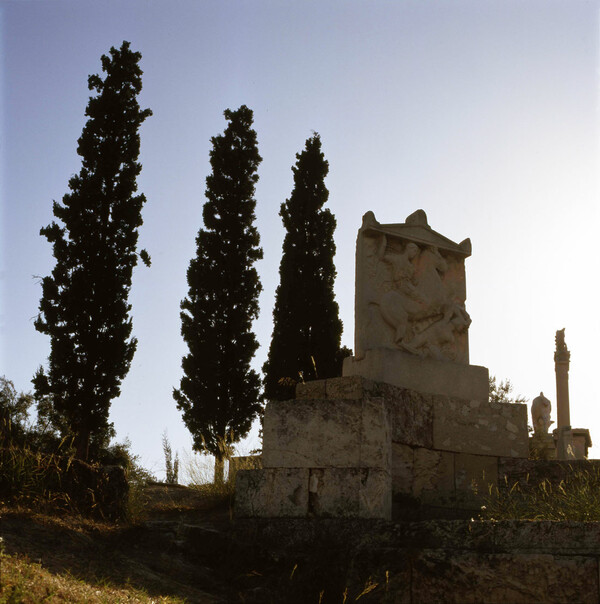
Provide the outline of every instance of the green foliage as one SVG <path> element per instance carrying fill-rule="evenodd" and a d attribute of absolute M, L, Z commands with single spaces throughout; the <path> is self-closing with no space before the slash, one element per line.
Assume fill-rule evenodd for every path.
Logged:
<path fill-rule="evenodd" d="M 177 452 L 173 461 L 172 448 L 165 432 L 162 437 L 162 445 L 165 458 L 165 472 L 166 476 L 165 481 L 168 484 L 178 484 L 179 458 Z"/>
<path fill-rule="evenodd" d="M 284 400 L 293 397 L 294 382 L 326 378 L 341 375 L 342 358 L 350 353 L 347 349 L 339 350 L 342 327 L 333 289 L 336 272 L 333 260 L 335 253 L 334 235 L 336 221 L 329 209 L 323 209 L 329 194 L 324 182 L 330 168 L 321 150 L 321 140 L 317 133 L 306 141 L 305 149 L 296 156 L 297 160 L 292 169 L 294 176 L 294 188 L 289 199 L 281 205 L 280 214 L 286 231 L 280 266 L 280 283 L 277 289 L 275 307 L 273 313 L 274 327 L 268 358 L 263 367 L 266 400 Z"/>
<path fill-rule="evenodd" d="M 69 180 L 70 192 L 64 195 L 62 204 L 54 202 L 53 213 L 61 224 L 53 222 L 39 232 L 52 244 L 56 263 L 51 275 L 42 279 L 42 296 L 35 328 L 52 339 L 47 373 L 40 369 L 33 380 L 37 397 L 47 397 L 52 407 L 52 420 L 64 431 L 74 436 L 78 454 L 81 458 L 95 457 L 112 432 L 108 417 L 111 400 L 120 394 L 120 383 L 128 372 L 136 347 L 136 339 L 131 337 L 132 325 L 128 297 L 133 271 L 138 259 L 137 243 L 145 195 L 137 193 L 136 178 L 142 169 L 137 160 L 140 148 L 139 127 L 151 113 L 150 109 L 141 110 L 136 99 L 142 87 L 139 53 L 131 52 L 128 41 L 123 43 L 120 49 L 110 48 L 110 56 L 102 56 L 102 68 L 106 75 L 104 80 L 98 75 L 89 76 L 88 87 L 97 94 L 89 99 L 86 114 L 89 118 L 78 141 L 78 153 L 82 158 L 81 171 Z M 147 252 L 138 253 L 144 262 L 149 263 Z"/>
<path fill-rule="evenodd" d="M 495 403 L 517 403 L 521 404 L 526 403 L 528 399 L 520 395 L 512 396 L 513 387 L 509 379 L 498 382 L 497 381 L 495 376 L 489 376 L 489 401 Z"/>
<path fill-rule="evenodd" d="M 482 518 L 489 520 L 521 519 L 565 521 L 600 521 L 600 468 L 594 467 L 588 470 L 572 470 L 563 481 L 556 482 L 546 479 L 538 484 L 529 484 L 529 477 L 524 483 L 516 482 L 511 485 L 505 483 L 502 488 L 492 487 L 482 509 Z"/>
<path fill-rule="evenodd" d="M 3 376 L 0 380 L 0 459 L 0 493 L 3 501 L 16 503 L 44 510 L 66 510 L 78 513 L 108 515 L 115 518 L 122 515 L 121 502 L 129 494 L 129 508 L 146 483 L 156 478 L 139 463 L 139 457 L 131 453 L 131 444 L 128 440 L 108 446 L 102 446 L 97 452 L 97 464 L 86 464 L 77 459 L 71 438 L 65 437 L 61 439 L 48 424 L 43 400 L 38 402 L 38 416 L 36 422 L 28 421 L 29 409 L 35 399 L 29 394 L 17 393 L 12 382 Z M 113 472 L 109 466 L 120 466 L 126 473 Z M 125 485 L 124 475 L 129 486 Z"/>
<path fill-rule="evenodd" d="M 259 235 L 254 225 L 256 202 L 254 196 L 258 165 L 261 161 L 257 146 L 256 132 L 252 128 L 253 112 L 244 105 L 237 110 L 224 112 L 228 124 L 223 134 L 213 137 L 210 158 L 212 173 L 207 177 L 206 202 L 203 209 L 204 227 L 200 229 L 196 240 L 197 253 L 190 263 L 187 275 L 189 289 L 187 297 L 181 303 L 181 332 L 190 352 L 182 360 L 183 375 L 179 389 L 174 389 L 173 395 L 192 437 L 195 451 L 215 454 L 217 475 L 222 474 L 223 455 L 218 442 L 231 438 L 237 440 L 247 434 L 254 418 L 261 412 L 259 375 L 249 367 L 258 346 L 251 324 L 258 314 L 258 297 L 262 287 L 254 263 L 262 257 Z"/>
<path fill-rule="evenodd" d="M 23 444 L 28 430 L 28 426 L 29 410 L 33 402 L 33 397 L 29 394 L 17 393 L 13 383 L 3 375 L 0 379 L 0 447 Z"/>

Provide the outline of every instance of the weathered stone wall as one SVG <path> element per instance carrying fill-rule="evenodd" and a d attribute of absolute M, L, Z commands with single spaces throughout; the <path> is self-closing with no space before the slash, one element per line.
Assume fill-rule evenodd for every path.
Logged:
<path fill-rule="evenodd" d="M 298 384 L 296 396 L 304 400 L 367 399 L 376 398 L 383 401 L 389 413 L 391 426 L 392 454 L 391 466 L 394 518 L 425 518 L 439 516 L 463 516 L 479 509 L 490 488 L 498 484 L 500 458 L 527 458 L 529 451 L 527 424 L 527 409 L 525 405 L 499 404 L 428 394 L 354 376 Z"/>
<path fill-rule="evenodd" d="M 308 551 L 330 560 L 332 569 L 341 569 L 335 584 L 348 587 L 349 594 L 354 597 L 369 580 L 375 587 L 360 599 L 366 602 L 390 602 L 411 604 L 432 603 L 493 603 L 506 604 L 535 603 L 600 603 L 600 523 L 532 521 L 435 521 L 394 523 L 313 519 L 300 521 L 278 519 L 265 521 L 255 520 L 238 522 L 236 529 L 239 538 L 274 552 L 280 562 L 284 558 L 296 561 L 300 552 Z"/>
<path fill-rule="evenodd" d="M 345 391 L 337 391 L 334 398 L 326 398 L 327 393 L 323 388 L 315 391 L 324 397 L 268 403 L 263 424 L 263 441 L 262 470 L 238 473 L 236 488 L 236 513 L 238 517 L 305 517 L 310 516 L 333 517 L 391 518 L 392 493 L 391 484 L 391 426 L 389 414 L 382 397 L 339 398 Z"/>
<path fill-rule="evenodd" d="M 315 381 L 298 385 L 295 400 L 268 403 L 264 416 L 262 470 L 240 473 L 238 478 L 236 512 L 239 517 L 281 517 L 334 516 L 390 519 L 395 518 L 420 518 L 463 515 L 479 508 L 491 485 L 497 485 L 499 458 L 528 457 L 527 411 L 525 405 L 497 404 L 426 394 L 354 376 Z"/>

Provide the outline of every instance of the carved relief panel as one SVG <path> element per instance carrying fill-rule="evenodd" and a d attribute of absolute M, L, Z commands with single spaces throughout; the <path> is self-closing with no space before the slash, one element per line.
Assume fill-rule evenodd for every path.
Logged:
<path fill-rule="evenodd" d="M 355 341 L 355 358 L 362 358 L 366 350 L 377 348 L 398 349 L 422 357 L 468 364 L 468 330 L 471 320 L 465 308 L 466 293 L 464 259 L 471 254 L 470 240 L 457 244 L 429 228 L 424 210 L 418 210 L 400 224 L 379 224 L 371 211 L 364 215 L 362 228 L 358 232 L 356 260 Z"/>

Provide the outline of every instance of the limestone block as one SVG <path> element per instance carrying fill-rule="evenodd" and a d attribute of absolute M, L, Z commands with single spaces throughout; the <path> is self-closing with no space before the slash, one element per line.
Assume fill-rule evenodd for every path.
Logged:
<path fill-rule="evenodd" d="M 235 504 L 235 512 L 237 517 L 305 517 L 308 512 L 308 501 L 309 469 L 287 468 L 276 469 L 242 470 L 238 471 L 236 477 Z"/>
<path fill-rule="evenodd" d="M 325 468 L 310 470 L 309 493 L 309 513 L 319 517 L 354 518 L 368 518 L 391 519 L 391 477 L 389 472 L 380 469 L 368 468 Z"/>
<path fill-rule="evenodd" d="M 392 547 L 427 550 L 425 549 L 442 550 L 468 550 L 482 552 L 495 552 L 494 533 L 496 523 L 486 522 L 458 520 L 444 520 L 439 519 L 413 523 L 404 523 L 396 525 L 393 537 Z"/>
<path fill-rule="evenodd" d="M 433 448 L 433 408 L 432 397 L 410 390 L 394 388 L 395 392 L 386 400 L 390 412 L 392 424 L 392 441 L 414 446 Z"/>
<path fill-rule="evenodd" d="M 573 437 L 573 447 L 576 459 L 588 459 L 588 450 L 592 445 L 591 437 L 588 429 L 572 429 Z"/>
<path fill-rule="evenodd" d="M 436 506 L 453 507 L 455 500 L 454 469 L 454 456 L 451 452 L 430 450 L 425 448 L 415 448 L 414 453 L 414 463 L 413 496 L 421 500 L 423 504 Z"/>
<path fill-rule="evenodd" d="M 358 399 L 377 390 L 377 385 L 371 381 L 358 376 L 349 376 L 345 377 L 331 378 L 327 380 L 326 389 L 327 398 L 332 399 Z"/>
<path fill-rule="evenodd" d="M 519 551 L 534 551 L 538 553 L 548 553 L 564 555 L 600 554 L 600 522 L 586 522 L 564 521 L 560 522 L 548 521 L 526 521 L 511 520 L 496 523 L 494 538 L 496 551 L 510 552 Z"/>
<path fill-rule="evenodd" d="M 498 481 L 498 458 L 491 456 L 464 454 L 456 453 L 454 460 L 454 469 L 457 504 L 460 507 L 479 509 L 489 495 L 490 486 L 495 487 Z"/>
<path fill-rule="evenodd" d="M 484 402 L 474 399 L 468 400 L 436 396 L 433 399 L 433 445 L 435 449 L 484 455 L 527 458 L 529 452 L 527 422 L 527 407 L 522 404 L 494 403 Z"/>
<path fill-rule="evenodd" d="M 343 368 L 343 376 L 360 376 L 376 382 L 382 382 L 428 394 L 440 395 L 484 401 L 488 401 L 489 375 L 488 368 L 423 358 L 398 350 L 380 348 L 366 351 L 365 355 L 361 360 L 351 356 L 344 359 Z"/>
<path fill-rule="evenodd" d="M 392 488 L 393 494 L 412 495 L 413 488 L 414 468 L 414 448 L 400 443 L 392 442 Z"/>
<path fill-rule="evenodd" d="M 314 468 L 329 467 L 380 468 L 390 473 L 391 469 L 391 428 L 388 414 L 382 398 L 355 400 L 338 400 L 318 399 L 271 402 L 266 407 L 263 425 L 263 467 Z"/>
<path fill-rule="evenodd" d="M 297 383 L 295 393 L 297 399 L 322 399 L 326 398 L 326 384 L 327 380 L 317 380 L 298 384 Z"/>

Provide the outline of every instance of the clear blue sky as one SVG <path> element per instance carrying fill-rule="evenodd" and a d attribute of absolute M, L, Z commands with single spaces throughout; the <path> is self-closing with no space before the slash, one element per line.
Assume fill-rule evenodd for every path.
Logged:
<path fill-rule="evenodd" d="M 141 52 L 144 88 L 139 101 L 154 112 L 141 129 L 143 171 L 137 183 L 147 197 L 139 243 L 153 256 L 152 268 L 136 268 L 131 298 L 138 351 L 111 413 L 120 440 L 128 436 L 144 463 L 162 475 L 161 433 L 166 429 L 174 449 L 190 449 L 190 440 L 170 393 L 181 377 L 180 362 L 186 348 L 180 336 L 179 302 L 186 294 L 186 269 L 195 249 L 194 237 L 200 225 L 211 137 L 225 129 L 223 110 L 245 104 L 254 110 L 262 163 L 257 191 L 257 223 L 265 255 L 258 267 L 264 288 L 256 330 L 261 346 L 254 365 L 260 369 L 268 349 L 283 230 L 277 211 L 293 187 L 290 167 L 312 131 L 320 132 L 329 167 L 330 208 L 337 217 L 337 296 L 344 325 L 344 344 L 353 346 L 354 244 L 363 213 L 372 209 L 380 222 L 398 222 L 420 207 L 427 212 L 431 227 L 456 241 L 471 237 L 474 255 L 467 262 L 467 308 L 474 321 L 470 329 L 471 363 L 489 367 L 491 374 L 511 379 L 517 392 L 533 399 L 542 389 L 555 406 L 553 355 L 555 330 L 566 326 L 566 341 L 571 350 L 571 418 L 575 427 L 589 427 L 600 440 L 600 400 L 596 393 L 600 336 L 598 268 L 598 167 L 599 2 L 578 0 L 316 1 L 253 0 L 127 1 L 6 1 L 0 2 L 1 62 L 2 352 L 0 370 L 21 390 L 31 390 L 30 378 L 49 353 L 49 340 L 33 329 L 41 289 L 34 277 L 47 275 L 54 265 L 50 247 L 38 230 L 52 220 L 51 205 L 65 194 L 69 177 L 81 168 L 75 145 L 84 125 L 88 74 L 100 72 L 100 56 L 126 39 Z"/>

